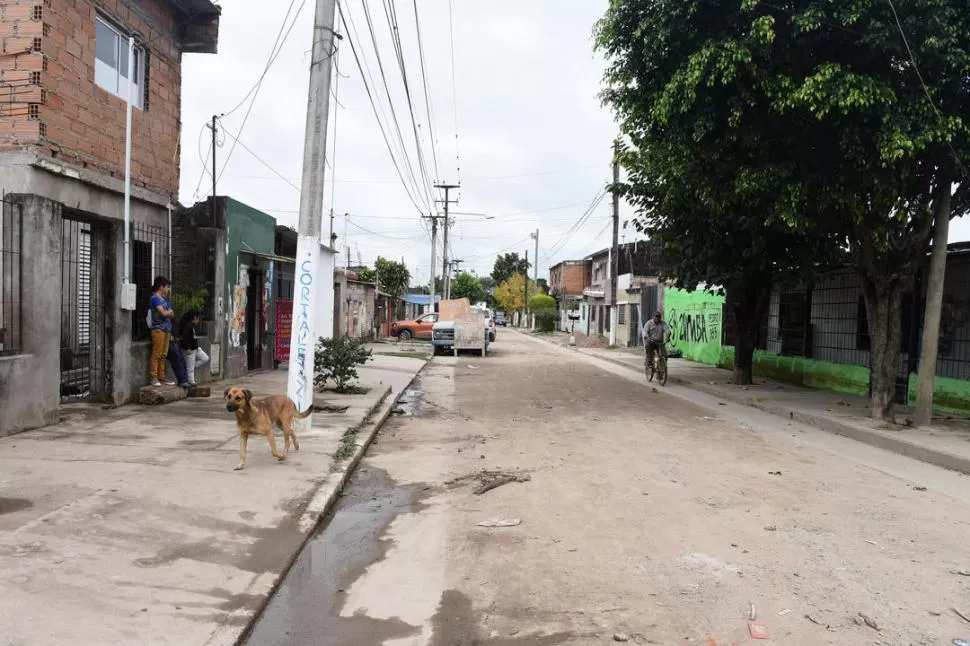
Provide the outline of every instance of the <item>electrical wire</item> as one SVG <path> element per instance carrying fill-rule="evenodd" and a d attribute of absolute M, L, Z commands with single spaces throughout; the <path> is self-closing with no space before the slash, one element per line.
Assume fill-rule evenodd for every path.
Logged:
<path fill-rule="evenodd" d="M 224 126 L 221 129 L 234 140 L 234 145 L 238 145 L 264 166 L 297 191 L 301 190 L 299 186 L 292 182 L 267 162 L 260 157 L 242 142 L 237 135 L 235 135 Z"/>
<path fill-rule="evenodd" d="M 916 75 L 920 83 L 924 93 L 933 110 L 941 124 L 945 126 L 945 121 L 941 113 L 932 97 L 921 73 L 908 39 L 892 0 L 886 0 L 891 10 Z M 950 150 L 955 162 L 960 169 L 963 175 L 967 175 L 967 171 L 960 158 L 949 139 L 946 142 Z"/>
<path fill-rule="evenodd" d="M 362 6 L 373 46 L 385 94 L 388 100 L 388 104 L 391 114 L 394 128 L 404 159 L 404 165 L 408 172 L 408 177 L 411 181 L 416 192 L 425 202 L 425 206 L 428 211 L 433 210 L 433 201 L 426 192 L 421 189 L 416 177 L 413 164 L 407 149 L 389 87 L 372 18 L 368 1 L 362 0 Z"/>
<path fill-rule="evenodd" d="M 238 131 L 241 135 L 247 123 L 264 80 L 269 70 L 277 58 L 297 21 L 306 1 L 301 2 L 301 4 L 285 32 L 282 31 L 286 23 L 286 19 L 289 15 L 295 0 L 291 0 L 290 7 L 287 11 L 281 28 L 282 40 L 278 36 L 262 74 L 252 90 L 250 102 Z M 217 184 L 224 173 L 234 152 L 238 139 L 238 135 L 228 152 L 217 177 Z M 230 113 L 239 107 L 235 106 Z"/>
<path fill-rule="evenodd" d="M 413 0 L 415 23 L 421 71 L 421 76 L 424 93 L 426 111 L 428 123 L 429 137 L 431 144 L 432 155 L 435 173 L 435 177 L 436 183 L 440 178 L 440 172 L 436 142 L 436 133 L 430 99 L 430 85 L 428 79 L 423 39 L 421 34 L 419 13 L 417 0 Z"/>
<path fill-rule="evenodd" d="M 428 171 L 427 161 L 424 152 L 424 147 L 422 139 L 419 133 L 419 128 L 414 109 L 404 56 L 396 10 L 392 1 L 384 0 L 385 13 L 391 33 L 391 37 L 399 67 L 402 79 L 415 141 L 419 168 L 423 181 L 429 192 L 433 196 L 432 184 Z"/>
<path fill-rule="evenodd" d="M 412 194 L 393 149 L 386 128 L 381 120 L 376 99 L 369 83 L 367 81 L 367 73 L 355 43 L 355 38 L 351 36 L 347 19 L 342 8 L 338 3 L 338 10 L 347 40 L 352 52 L 359 71 L 370 103 L 393 165 L 409 199 L 421 215 L 425 212 Z"/>
<path fill-rule="evenodd" d="M 456 160 L 457 184 L 461 186 L 461 161 L 459 141 L 459 118 L 457 94 L 457 83 L 454 29 L 454 21 L 453 0 L 449 0 L 449 22 L 450 44 L 453 105 L 454 109 L 455 146 Z"/>

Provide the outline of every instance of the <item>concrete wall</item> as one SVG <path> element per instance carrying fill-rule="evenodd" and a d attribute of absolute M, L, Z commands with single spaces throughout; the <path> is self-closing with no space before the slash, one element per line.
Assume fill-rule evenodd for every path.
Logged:
<path fill-rule="evenodd" d="M 334 275 L 336 255 L 332 249 L 322 246 L 318 263 L 318 287 L 315 306 L 316 312 L 314 324 L 316 338 L 333 338 L 335 321 L 334 316 L 335 306 Z"/>
<path fill-rule="evenodd" d="M 60 356 L 58 344 L 51 341 L 60 337 L 59 317 L 55 313 L 60 311 L 61 289 L 52 289 L 50 277 L 60 275 L 61 207 L 56 202 L 35 196 L 12 195 L 7 198 L 22 205 L 22 318 L 25 324 L 22 331 L 22 353 L 0 359 L 0 436 L 56 422 L 60 396 Z"/>
<path fill-rule="evenodd" d="M 680 289 L 666 288 L 664 292 L 664 318 L 671 328 L 672 336 L 669 348 L 681 350 L 685 358 L 711 365 L 717 365 L 721 359 L 721 342 L 722 322 L 721 317 L 724 298 L 701 291 L 688 292 Z"/>

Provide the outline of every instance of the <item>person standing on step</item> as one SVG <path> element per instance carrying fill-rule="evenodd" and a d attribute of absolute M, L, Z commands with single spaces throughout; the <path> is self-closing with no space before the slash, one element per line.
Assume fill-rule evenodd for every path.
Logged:
<path fill-rule="evenodd" d="M 168 354 L 172 330 L 172 320 L 176 317 L 168 299 L 171 292 L 171 281 L 163 276 L 157 276 L 153 283 L 148 319 L 151 332 L 151 349 L 150 372 L 151 385 L 155 386 L 166 385 L 175 385 L 175 382 L 166 380 L 166 361 Z"/>
<path fill-rule="evenodd" d="M 195 379 L 195 367 L 208 363 L 209 357 L 199 345 L 198 340 L 198 333 L 201 320 L 201 313 L 197 310 L 190 310 L 182 317 L 180 325 L 180 343 L 186 366 L 187 382 L 193 387 L 197 385 Z"/>

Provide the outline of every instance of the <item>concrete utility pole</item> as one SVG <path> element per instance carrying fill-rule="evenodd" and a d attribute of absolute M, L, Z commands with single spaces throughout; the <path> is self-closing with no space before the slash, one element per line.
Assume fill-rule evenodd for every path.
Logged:
<path fill-rule="evenodd" d="M 429 292 L 429 308 L 428 313 L 434 313 L 435 295 L 435 267 L 436 255 L 437 233 L 437 224 L 438 216 L 428 216 L 431 221 L 432 231 L 431 258 L 430 269 Z"/>
<path fill-rule="evenodd" d="M 618 307 L 617 302 L 617 283 L 619 264 L 618 242 L 619 230 L 619 183 L 620 179 L 619 156 L 619 140 L 614 143 L 613 177 L 613 185 L 612 189 L 613 199 L 613 221 L 610 266 L 610 290 L 611 298 L 610 303 L 611 307 L 610 314 L 610 329 L 609 342 L 612 347 L 616 344 L 616 332 Z"/>
<path fill-rule="evenodd" d="M 450 284 L 449 277 L 448 246 L 449 216 L 449 205 L 453 203 L 457 205 L 457 201 L 451 201 L 449 198 L 451 190 L 459 188 L 459 185 L 447 184 L 436 184 L 434 188 L 443 189 L 445 192 L 445 199 L 435 201 L 444 204 L 443 254 L 442 265 L 443 269 L 442 274 L 442 299 L 450 298 Z"/>
<path fill-rule="evenodd" d="M 323 202 L 332 63 L 336 35 L 334 28 L 336 0 L 317 0 L 315 10 L 306 123 L 296 261 L 296 291 L 293 301 L 292 324 L 287 392 L 300 412 L 312 407 L 313 391 L 316 303 L 316 294 L 322 287 L 319 282 L 329 280 L 332 284 L 333 276 L 319 276 L 321 249 L 321 221 L 323 214 Z"/>
<path fill-rule="evenodd" d="M 538 294 L 538 275 L 539 255 L 538 251 L 539 245 L 539 229 L 537 228 L 535 232 L 529 235 L 535 240 L 534 273 L 533 271 L 534 278 L 533 282 Z M 528 277 L 526 280 L 528 286 Z M 527 298 L 528 296 L 528 288 L 527 290 Z"/>
<path fill-rule="evenodd" d="M 933 409 L 934 381 L 937 366 L 939 335 L 944 285 L 951 203 L 951 181 L 949 172 L 942 172 L 934 212 L 934 229 L 928 277 L 923 332 L 920 354 L 917 387 L 917 402 L 914 421 L 915 426 L 925 426 L 931 422 Z M 910 352 L 915 352 L 916 348 L 910 348 Z"/>
<path fill-rule="evenodd" d="M 524 307 L 523 311 L 524 317 L 520 327 L 527 327 L 528 323 L 529 306 L 528 304 L 529 294 L 528 279 L 529 281 L 528 272 L 528 249 L 526 249 L 524 255 L 527 268 L 524 277 Z"/>
<path fill-rule="evenodd" d="M 213 214 L 214 217 L 215 202 L 217 193 L 217 165 L 216 160 L 217 138 L 217 115 L 213 115 L 211 119 L 211 125 L 209 126 L 212 132 L 212 192 Z"/>

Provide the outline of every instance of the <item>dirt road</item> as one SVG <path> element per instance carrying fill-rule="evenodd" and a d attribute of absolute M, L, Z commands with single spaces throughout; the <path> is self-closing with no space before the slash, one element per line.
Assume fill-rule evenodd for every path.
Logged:
<path fill-rule="evenodd" d="M 506 331 L 489 358 L 436 359 L 423 373 L 418 401 L 384 429 L 330 524 L 304 551 L 250 636 L 251 645 L 567 645 L 612 643 L 615 638 L 648 644 L 933 645 L 970 638 L 970 626 L 952 608 L 970 617 L 970 484 L 966 478 L 748 410 L 741 412 L 698 395 L 691 401 L 651 388 L 632 374 Z M 475 496 L 473 475 L 485 468 L 530 476 Z M 518 526 L 497 528 L 478 526 L 489 519 L 519 519 Z M 752 640 L 751 623 L 764 625 L 770 639 Z"/>

